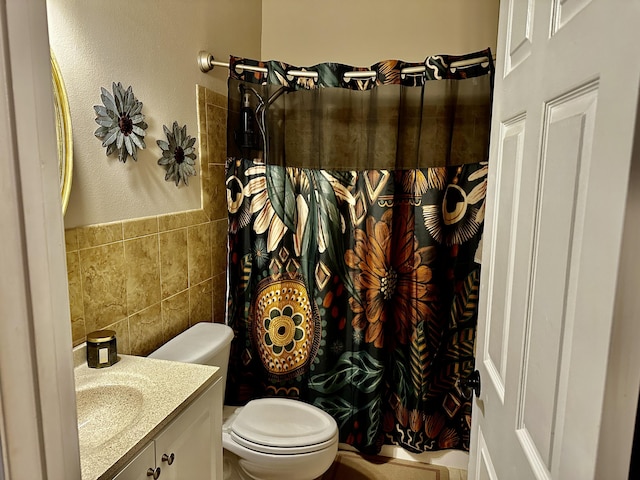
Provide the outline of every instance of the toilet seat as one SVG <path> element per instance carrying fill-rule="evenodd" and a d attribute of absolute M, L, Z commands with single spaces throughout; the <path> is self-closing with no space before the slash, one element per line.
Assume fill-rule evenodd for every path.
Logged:
<path fill-rule="evenodd" d="M 295 455 L 308 453 L 312 453 L 323 450 L 331 446 L 337 442 L 337 438 L 328 440 L 318 444 L 295 447 L 275 447 L 258 444 L 242 438 L 231 432 L 230 435 L 234 442 L 248 449 L 258 453 L 278 455 Z"/>
<path fill-rule="evenodd" d="M 229 433 L 231 438 L 238 444 L 253 451 L 267 454 L 286 455 L 308 453 L 325 449 L 338 442 L 338 433 L 337 426 L 332 417 L 318 408 L 300 401 L 282 398 L 264 398 L 251 401 L 239 411 L 231 426 Z"/>

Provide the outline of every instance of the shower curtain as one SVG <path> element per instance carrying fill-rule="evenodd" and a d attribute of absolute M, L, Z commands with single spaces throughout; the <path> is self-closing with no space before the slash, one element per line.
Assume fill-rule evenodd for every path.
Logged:
<path fill-rule="evenodd" d="M 472 404 L 458 383 L 474 370 L 474 346 L 479 280 L 479 256 L 484 216 L 493 65 L 489 50 L 462 56 L 431 56 L 422 63 L 384 61 L 365 69 L 331 62 L 302 68 L 275 61 L 262 62 L 233 56 L 230 61 L 226 186 L 229 215 L 227 321 L 235 333 L 229 367 L 226 403 L 240 405 L 256 397 L 281 396 L 309 402 L 332 415 L 339 425 L 340 439 L 365 453 L 378 453 L 383 443 L 396 444 L 414 452 L 455 448 L 468 451 Z M 489 62 L 450 69 L 452 62 L 486 56 Z M 347 78 L 344 73 L 375 70 L 375 78 Z M 427 66 L 423 73 L 407 73 L 407 67 Z M 316 78 L 290 73 L 294 70 L 316 73 Z M 266 73 L 247 70 L 246 65 L 264 68 Z"/>

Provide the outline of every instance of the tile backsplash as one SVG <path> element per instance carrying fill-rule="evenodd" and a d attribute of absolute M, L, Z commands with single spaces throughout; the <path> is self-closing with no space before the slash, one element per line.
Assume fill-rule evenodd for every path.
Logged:
<path fill-rule="evenodd" d="M 203 209 L 69 229 L 65 233 L 73 346 L 85 342 L 87 332 L 108 328 L 116 331 L 119 353 L 145 356 L 195 323 L 206 321 L 224 322 L 225 307 L 227 215 L 224 170 L 226 154 L 226 97 L 197 85 L 197 99 L 199 130 L 199 159 Z"/>

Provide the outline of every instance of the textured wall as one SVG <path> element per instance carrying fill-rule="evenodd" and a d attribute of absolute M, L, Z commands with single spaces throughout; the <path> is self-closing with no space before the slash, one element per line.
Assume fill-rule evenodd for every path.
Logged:
<path fill-rule="evenodd" d="M 197 92 L 199 139 L 199 160 L 201 164 L 203 191 L 203 208 L 183 212 L 74 228 L 66 230 L 66 242 L 72 333 L 74 346 L 84 341 L 88 332 L 109 327 L 117 332 L 119 352 L 127 354 L 146 355 L 193 324 L 203 321 L 224 322 L 226 277 L 226 251 L 227 225 L 224 168 L 226 153 L 226 97 L 200 86 Z"/>
<path fill-rule="evenodd" d="M 308 0 L 262 0 L 262 58 L 280 60 L 299 66 L 307 66 L 329 61 L 361 66 L 368 66 L 381 60 L 398 59 L 409 61 L 422 61 L 427 55 L 468 53 L 490 47 L 495 52 L 496 44 L 499 0 L 398 0 L 394 1 L 348 0 L 327 0 L 320 2 Z"/>
<path fill-rule="evenodd" d="M 224 60 L 231 52 L 241 55 L 260 56 L 261 0 L 187 0 L 111 0 L 104 2 L 81 0 L 47 0 L 50 43 L 60 66 L 68 94 L 73 127 L 74 147 L 74 166 L 73 185 L 65 222 L 66 228 L 91 225 L 201 208 L 200 178 L 192 178 L 189 187 L 179 187 L 164 180 L 164 169 L 156 164 L 162 153 L 155 141 L 164 138 L 163 125 L 171 125 L 174 120 L 186 126 L 191 137 L 197 133 L 196 104 L 196 83 L 225 94 L 227 72 L 224 68 L 205 74 L 198 69 L 196 58 L 199 50 L 207 50 Z M 147 148 L 140 153 L 138 162 L 129 159 L 124 165 L 113 157 L 106 157 L 101 142 L 92 135 L 96 128 L 93 105 L 100 104 L 100 86 L 110 90 L 113 81 L 132 87 L 138 99 L 143 102 L 148 126 L 146 140 Z"/>

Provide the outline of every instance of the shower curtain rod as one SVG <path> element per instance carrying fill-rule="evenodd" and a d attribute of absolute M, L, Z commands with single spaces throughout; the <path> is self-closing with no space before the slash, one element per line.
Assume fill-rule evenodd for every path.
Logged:
<path fill-rule="evenodd" d="M 213 55 L 205 51 L 200 51 L 198 55 L 198 64 L 201 71 L 205 73 L 210 71 L 216 66 L 225 68 L 229 68 L 229 63 L 221 62 L 215 60 Z M 488 56 L 482 56 L 474 58 L 453 62 L 448 66 L 451 68 L 459 68 L 489 61 Z M 348 79 L 351 78 L 367 78 L 377 76 L 377 72 L 369 70 L 370 71 L 363 71 L 345 72 L 344 77 Z M 317 78 L 317 72 L 296 70 L 291 70 L 287 72 L 290 76 L 313 78 Z M 267 73 L 267 68 L 249 65 L 237 64 L 236 68 L 257 72 Z M 426 70 L 426 66 L 418 66 L 414 67 L 408 67 L 401 70 L 401 74 L 407 74 L 422 73 Z M 492 59 L 495 61 L 495 54 Z"/>

